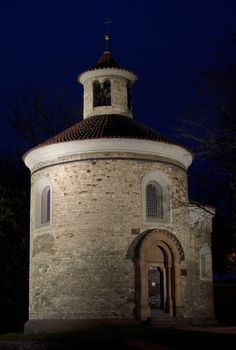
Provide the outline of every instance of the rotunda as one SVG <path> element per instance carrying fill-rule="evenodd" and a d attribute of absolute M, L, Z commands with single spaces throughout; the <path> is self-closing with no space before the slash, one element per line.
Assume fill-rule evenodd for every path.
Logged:
<path fill-rule="evenodd" d="M 95 65 L 81 74 L 78 79 L 84 88 L 84 115 L 83 120 L 24 154 L 24 161 L 31 173 L 30 254 L 29 319 L 25 326 L 26 333 L 48 332 L 73 327 L 81 321 L 91 320 L 100 321 L 136 322 L 164 318 L 168 320 L 183 320 L 210 319 L 214 318 L 213 305 L 211 251 L 211 208 L 204 212 L 204 208 L 189 203 L 187 177 L 187 170 L 194 158 L 189 150 L 134 119 L 132 111 L 132 86 L 138 77 L 131 71 L 123 68 L 115 61 L 110 50 L 106 50 Z"/>

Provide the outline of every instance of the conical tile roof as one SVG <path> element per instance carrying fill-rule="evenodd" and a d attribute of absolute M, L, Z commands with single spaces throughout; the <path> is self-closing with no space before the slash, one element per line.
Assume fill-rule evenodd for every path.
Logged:
<path fill-rule="evenodd" d="M 121 138 L 136 139 L 149 140 L 163 142 L 171 144 L 176 144 L 176 142 L 167 137 L 160 134 L 143 124 L 137 121 L 125 116 L 112 114 L 104 115 L 98 115 L 87 118 L 81 121 L 41 144 L 36 147 L 40 147 L 52 144 L 71 141 L 91 139 L 108 138 Z"/>
<path fill-rule="evenodd" d="M 89 70 L 105 68 L 112 68 L 125 69 L 119 65 L 113 57 L 110 51 L 104 51 L 103 53 L 96 64 L 92 66 Z"/>

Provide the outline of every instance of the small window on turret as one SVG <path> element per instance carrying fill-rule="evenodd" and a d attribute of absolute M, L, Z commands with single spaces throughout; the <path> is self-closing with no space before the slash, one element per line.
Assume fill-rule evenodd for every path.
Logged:
<path fill-rule="evenodd" d="M 93 86 L 93 105 L 94 107 L 102 105 L 101 104 L 101 87 L 99 82 L 98 81 L 94 81 Z"/>
<path fill-rule="evenodd" d="M 132 99 L 131 88 L 130 84 L 127 84 L 127 102 L 129 110 L 132 110 Z"/>
<path fill-rule="evenodd" d="M 102 83 L 96 80 L 93 84 L 93 107 L 111 105 L 111 84 L 109 80 L 106 80 Z"/>

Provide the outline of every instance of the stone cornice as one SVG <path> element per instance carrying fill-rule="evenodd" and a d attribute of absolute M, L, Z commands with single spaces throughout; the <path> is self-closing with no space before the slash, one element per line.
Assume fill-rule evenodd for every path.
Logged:
<path fill-rule="evenodd" d="M 97 78 L 102 77 L 107 77 L 116 76 L 124 78 L 132 82 L 136 81 L 138 79 L 136 75 L 132 72 L 127 70 L 115 68 L 102 68 L 104 69 L 100 69 L 90 70 L 83 73 L 78 76 L 78 81 L 82 84 L 83 84 L 89 79 Z"/>
<path fill-rule="evenodd" d="M 27 167 L 31 170 L 41 162 L 48 162 L 57 160 L 63 157 L 84 154 L 103 152 L 127 152 L 137 154 L 150 155 L 162 157 L 171 160 L 178 161 L 186 170 L 192 162 L 192 154 L 185 149 L 177 145 L 168 144 L 163 142 L 145 140 L 129 139 L 118 139 L 91 139 L 57 143 L 34 149 L 26 154 L 23 159 Z"/>

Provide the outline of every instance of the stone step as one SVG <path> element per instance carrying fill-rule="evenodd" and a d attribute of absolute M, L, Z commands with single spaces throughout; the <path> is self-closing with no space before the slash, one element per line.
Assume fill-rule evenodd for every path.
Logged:
<path fill-rule="evenodd" d="M 183 326 L 187 324 L 185 320 L 180 320 L 172 318 L 166 319 L 152 319 L 151 317 L 150 323 L 152 326 L 163 327 L 176 327 Z"/>
<path fill-rule="evenodd" d="M 165 312 L 163 309 L 153 310 L 152 308 L 151 313 L 150 324 L 154 326 L 163 327 L 172 327 L 183 326 L 186 324 L 186 320 L 180 320 L 174 317 L 170 317 L 169 313 Z"/>
<path fill-rule="evenodd" d="M 167 315 L 151 315 L 151 318 L 154 319 L 172 319 L 169 314 L 165 314 Z"/>
<path fill-rule="evenodd" d="M 167 313 L 162 310 L 158 310 L 156 311 L 157 310 L 151 312 L 151 318 L 154 319 L 171 319 L 169 313 Z"/>

